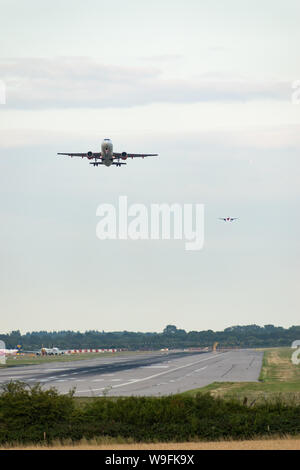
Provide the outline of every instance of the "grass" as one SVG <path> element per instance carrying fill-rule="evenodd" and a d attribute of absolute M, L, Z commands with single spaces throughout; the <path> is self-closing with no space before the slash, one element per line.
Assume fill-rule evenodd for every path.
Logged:
<path fill-rule="evenodd" d="M 290 348 L 275 348 L 266 350 L 264 352 L 262 367 L 259 379 L 259 382 L 215 382 L 205 387 L 188 391 L 184 394 L 192 395 L 208 392 L 214 396 L 231 399 L 234 398 L 242 401 L 246 401 L 250 405 L 255 402 L 280 400 L 287 402 L 300 404 L 300 365 L 294 365 L 291 361 L 291 357 L 293 350 Z"/>
<path fill-rule="evenodd" d="M 79 354 L 66 354 L 54 356 L 33 356 L 29 355 L 27 356 L 21 356 L 9 357 L 6 362 L 6 365 L 1 367 L 14 367 L 22 365 L 32 365 L 48 363 L 57 362 L 68 362 L 81 360 L 90 359 L 97 357 L 103 357 L 108 356 L 112 354 L 118 354 L 116 353 L 81 353 L 83 354 L 77 353 Z"/>
<path fill-rule="evenodd" d="M 139 443 L 135 442 L 131 439 L 112 438 L 106 437 L 90 439 L 91 440 L 83 439 L 75 443 L 69 440 L 65 440 L 61 442 L 57 441 L 46 445 L 30 445 L 8 444 L 0 447 L 0 450 L 80 450 L 129 450 L 133 451 L 138 450 L 300 450 L 300 436 L 286 436 L 284 437 L 268 437 L 264 438 L 239 441 L 226 440 L 212 441 L 208 441 L 178 442 L 167 442 Z"/>
<path fill-rule="evenodd" d="M 111 357 L 117 355 L 119 356 L 131 354 L 137 354 L 137 352 L 125 351 L 124 352 L 96 353 L 85 353 L 67 354 L 52 356 L 38 356 L 34 355 L 18 356 L 8 357 L 5 365 L 0 365 L 0 369 L 2 368 L 11 367 L 42 364 L 46 363 L 59 362 L 68 362 L 98 358 Z M 141 352 L 141 354 L 145 354 L 145 352 Z"/>

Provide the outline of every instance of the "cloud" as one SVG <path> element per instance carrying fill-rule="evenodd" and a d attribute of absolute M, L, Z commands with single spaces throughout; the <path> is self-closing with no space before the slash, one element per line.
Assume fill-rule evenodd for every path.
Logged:
<path fill-rule="evenodd" d="M 140 60 L 151 62 L 159 62 L 163 63 L 176 61 L 181 60 L 185 57 L 181 54 L 160 54 L 158 55 L 157 55 L 141 57 Z"/>
<path fill-rule="evenodd" d="M 269 99 L 289 101 L 291 96 L 291 84 L 286 82 L 241 79 L 216 77 L 198 76 L 187 79 L 163 79 L 162 70 L 155 67 L 132 67 L 105 65 L 86 57 L 59 58 L 53 58 L 1 59 L 0 64 L 0 78 L 6 84 L 7 94 L 6 107 L 16 109 L 83 108 L 105 108 L 142 106 L 153 103 L 186 103 L 209 102 L 238 102 Z"/>
<path fill-rule="evenodd" d="M 205 162 L 208 155 L 213 165 L 218 165 L 220 161 L 245 162 L 250 165 L 259 158 L 262 153 L 273 155 L 274 163 L 278 155 L 283 154 L 286 160 L 288 155 L 298 155 L 300 148 L 300 128 L 298 124 L 289 126 L 272 126 L 260 128 L 221 129 L 193 132 L 170 132 L 154 130 L 150 132 L 137 132 L 131 129 L 124 132 L 113 132 L 110 136 L 114 143 L 114 151 L 130 150 L 138 152 L 148 149 L 158 152 L 160 156 L 170 164 L 169 158 L 172 158 L 172 167 L 175 161 L 180 161 L 184 152 L 186 165 L 198 163 L 199 161 Z M 84 152 L 90 150 L 95 151 L 99 149 L 100 137 L 91 130 L 85 129 L 80 130 L 36 129 L 0 129 L 0 152 L 5 155 L 6 150 L 15 149 L 22 159 L 22 149 L 45 148 L 52 151 L 56 156 L 56 152 Z M 293 174 L 299 178 L 299 167 L 298 162 Z M 274 169 L 279 166 L 276 162 Z"/>

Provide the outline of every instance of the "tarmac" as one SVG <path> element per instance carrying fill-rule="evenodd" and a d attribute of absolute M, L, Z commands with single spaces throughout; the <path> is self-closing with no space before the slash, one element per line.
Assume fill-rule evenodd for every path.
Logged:
<path fill-rule="evenodd" d="M 67 362 L 48 363 L 31 366 L 18 366 L 0 370 L 0 385 L 12 381 L 19 380 L 29 384 L 41 383 L 45 389 L 55 387 L 61 393 L 67 393 L 70 389 L 75 388 L 75 396 L 160 396 L 174 394 L 197 388 L 203 387 L 213 382 L 239 382 L 258 381 L 262 362 L 263 353 L 259 351 L 243 349 L 223 352 L 198 352 L 178 351 L 134 353 L 115 355 L 90 359 Z"/>

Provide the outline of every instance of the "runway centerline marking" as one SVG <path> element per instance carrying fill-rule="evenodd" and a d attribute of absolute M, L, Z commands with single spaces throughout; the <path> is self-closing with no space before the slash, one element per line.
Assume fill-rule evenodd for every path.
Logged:
<path fill-rule="evenodd" d="M 167 368 L 170 366 L 162 365 L 154 365 L 152 366 L 143 366 L 140 368 L 144 368 L 148 369 L 152 368 L 154 369 L 158 368 L 157 369 L 163 368 Z"/>
<path fill-rule="evenodd" d="M 198 372 L 207 368 L 209 366 L 205 366 L 205 367 L 195 370 L 194 372 Z"/>
<path fill-rule="evenodd" d="M 148 380 L 162 375 L 169 374 L 175 371 L 179 370 L 183 368 L 189 367 L 195 364 L 212 359 L 214 359 L 221 354 L 217 354 L 208 358 L 202 359 L 198 361 L 180 366 L 176 368 L 161 372 L 144 378 L 139 379 L 135 379 L 132 381 L 121 384 L 111 386 L 111 388 L 117 388 Z M 75 394 L 82 393 L 98 391 L 104 390 L 103 386 L 102 388 L 77 391 Z"/>

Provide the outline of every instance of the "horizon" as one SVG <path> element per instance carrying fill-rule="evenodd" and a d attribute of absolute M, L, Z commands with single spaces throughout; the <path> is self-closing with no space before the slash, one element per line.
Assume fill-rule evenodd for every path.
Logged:
<path fill-rule="evenodd" d="M 300 327 L 300 323 L 299 325 L 296 324 L 285 327 L 278 325 L 267 324 L 263 325 L 253 324 L 247 325 L 233 325 L 226 327 L 222 330 L 214 330 L 210 329 L 204 330 L 190 330 L 188 331 L 183 328 L 179 328 L 175 325 L 166 325 L 164 329 L 160 332 L 161 331 L 147 331 L 135 330 L 137 331 L 129 330 L 117 330 L 113 331 L 97 330 L 87 330 L 83 331 L 77 330 L 38 330 L 40 331 L 35 330 L 23 332 L 19 330 L 14 330 L 5 333 L 1 332 L 0 336 L 8 335 L 15 332 L 20 331 L 21 337 L 27 334 L 40 333 L 45 333 L 49 334 L 54 333 L 60 333 L 65 332 L 85 334 L 85 333 L 94 332 L 103 334 L 112 333 L 139 333 L 144 334 L 151 333 L 163 334 L 163 330 L 168 326 L 175 326 L 178 331 L 185 331 L 187 334 L 194 331 L 199 332 L 204 332 L 211 331 L 214 333 L 224 332 L 225 331 L 234 328 L 242 328 L 249 327 L 253 326 L 253 327 L 257 326 L 262 329 L 271 326 L 275 328 L 282 328 L 286 330 L 296 327 L 296 328 Z"/>

